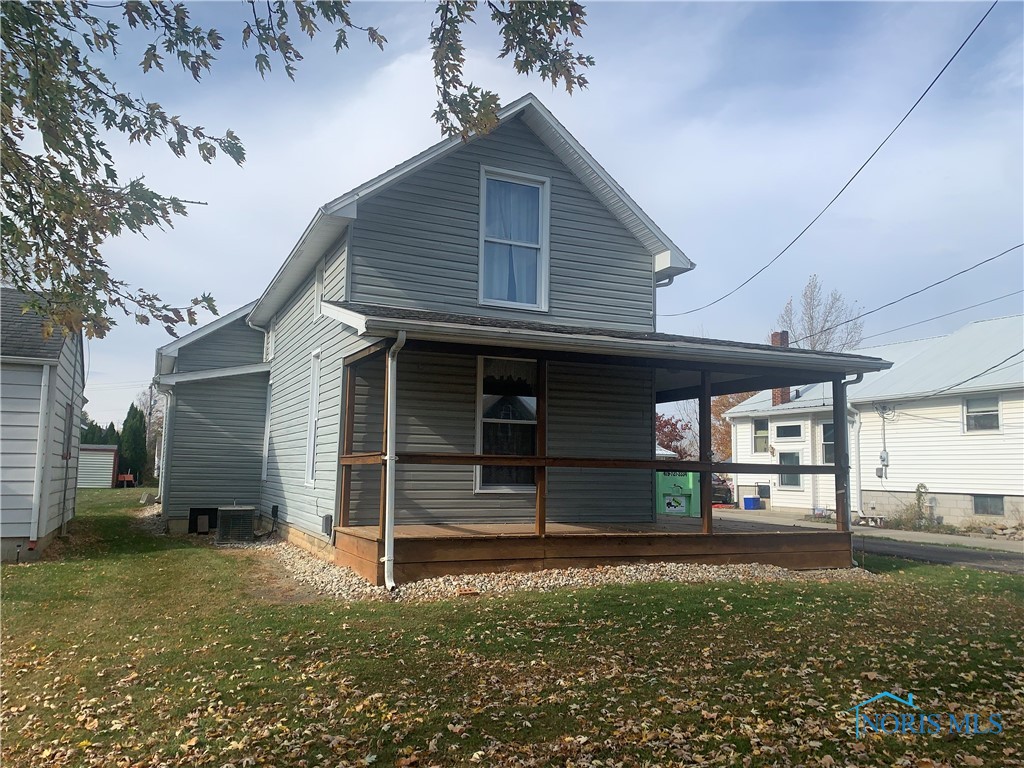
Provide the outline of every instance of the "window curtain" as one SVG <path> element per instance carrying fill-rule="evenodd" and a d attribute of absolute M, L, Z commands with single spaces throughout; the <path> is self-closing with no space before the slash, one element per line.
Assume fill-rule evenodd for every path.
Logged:
<path fill-rule="evenodd" d="M 540 188 L 489 178 L 486 184 L 486 208 L 485 239 L 509 240 L 539 245 L 540 233 Z M 538 249 L 505 243 L 485 242 L 484 290 L 487 298 L 530 304 L 537 304 Z"/>

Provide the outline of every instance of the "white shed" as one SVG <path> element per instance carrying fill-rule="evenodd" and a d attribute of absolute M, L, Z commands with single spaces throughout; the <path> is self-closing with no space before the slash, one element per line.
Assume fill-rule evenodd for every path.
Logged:
<path fill-rule="evenodd" d="M 118 447 L 114 445 L 81 445 L 80 450 L 77 484 L 78 488 L 110 488 L 115 487 L 118 464 Z"/>
<path fill-rule="evenodd" d="M 46 339 L 43 334 L 41 318 L 31 313 L 21 313 L 25 300 L 21 293 L 7 288 L 0 290 L 0 446 L 0 560 L 23 560 L 35 558 L 75 514 L 81 410 L 83 405 L 84 372 L 80 335 L 63 336 L 59 330 Z"/>

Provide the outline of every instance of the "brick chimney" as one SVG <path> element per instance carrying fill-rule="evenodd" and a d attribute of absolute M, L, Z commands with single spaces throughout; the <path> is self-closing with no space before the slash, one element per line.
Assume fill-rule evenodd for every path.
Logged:
<path fill-rule="evenodd" d="M 790 387 L 776 388 L 772 390 L 772 406 L 778 406 L 790 402 Z M 777 347 L 788 348 L 789 344 L 789 333 L 785 330 L 780 331 L 773 331 L 771 334 L 771 345 Z"/>

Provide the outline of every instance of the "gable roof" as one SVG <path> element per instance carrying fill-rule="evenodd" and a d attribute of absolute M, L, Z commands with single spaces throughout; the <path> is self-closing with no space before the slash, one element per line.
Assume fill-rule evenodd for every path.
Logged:
<path fill-rule="evenodd" d="M 894 362 L 890 370 L 865 374 L 864 382 L 849 385 L 849 403 L 866 403 L 898 399 L 918 399 L 946 394 L 955 395 L 1024 388 L 1024 359 L 1018 351 L 1024 349 L 1024 316 L 1017 315 L 972 322 L 947 335 L 894 343 L 856 350 L 857 354 L 880 357 Z M 727 412 L 730 417 L 789 413 L 830 409 L 832 402 L 831 383 L 821 383 L 799 388 L 799 397 L 779 406 L 771 406 L 771 390 L 762 391 Z M 1009 358 L 1003 365 L 995 365 Z M 982 373 L 994 365 L 993 370 Z"/>
<path fill-rule="evenodd" d="M 499 121 L 508 121 L 518 116 L 579 179 L 582 183 L 651 254 L 657 280 L 667 279 L 693 269 L 695 265 L 533 94 L 527 94 L 498 111 Z M 442 141 L 395 167 L 320 207 L 249 316 L 249 323 L 257 327 L 264 327 L 292 293 L 298 288 L 328 248 L 337 243 L 349 224 L 357 219 L 359 201 L 383 190 L 466 144 L 459 136 Z M 474 135 L 469 143 L 484 137 Z"/>
<path fill-rule="evenodd" d="M 22 308 L 27 299 L 26 295 L 12 288 L 1 288 L 0 293 L 0 331 L 2 335 L 0 346 L 0 356 L 7 358 L 26 358 L 41 361 L 56 361 L 59 357 L 65 341 L 64 336 L 58 328 L 46 339 L 43 335 L 43 319 L 32 311 L 23 313 Z"/>
<path fill-rule="evenodd" d="M 253 301 L 167 344 L 160 347 L 156 350 L 156 375 L 172 373 L 174 361 L 180 349 L 201 339 L 213 332 L 233 322 L 246 317 L 257 303 Z"/>

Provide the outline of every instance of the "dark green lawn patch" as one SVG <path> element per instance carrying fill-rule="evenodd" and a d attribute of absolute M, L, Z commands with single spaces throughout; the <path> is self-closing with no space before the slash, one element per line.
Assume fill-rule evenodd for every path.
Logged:
<path fill-rule="evenodd" d="M 281 605 L 252 598 L 267 570 L 261 553 L 220 550 L 198 539 L 150 536 L 134 525 L 128 512 L 137 491 L 82 492 L 73 535 L 84 544 L 67 546 L 61 559 L 3 569 L 3 764 L 12 766 L 125 765 L 515 765 L 519 761 L 540 765 L 912 765 L 1024 765 L 1023 578 L 871 557 L 886 578 L 874 583 L 785 583 L 651 584 L 421 604 L 315 602 Z M 855 739 L 850 706 L 883 690 L 912 694 L 925 711 L 1002 713 L 1003 734 L 955 738 L 892 736 Z"/>

